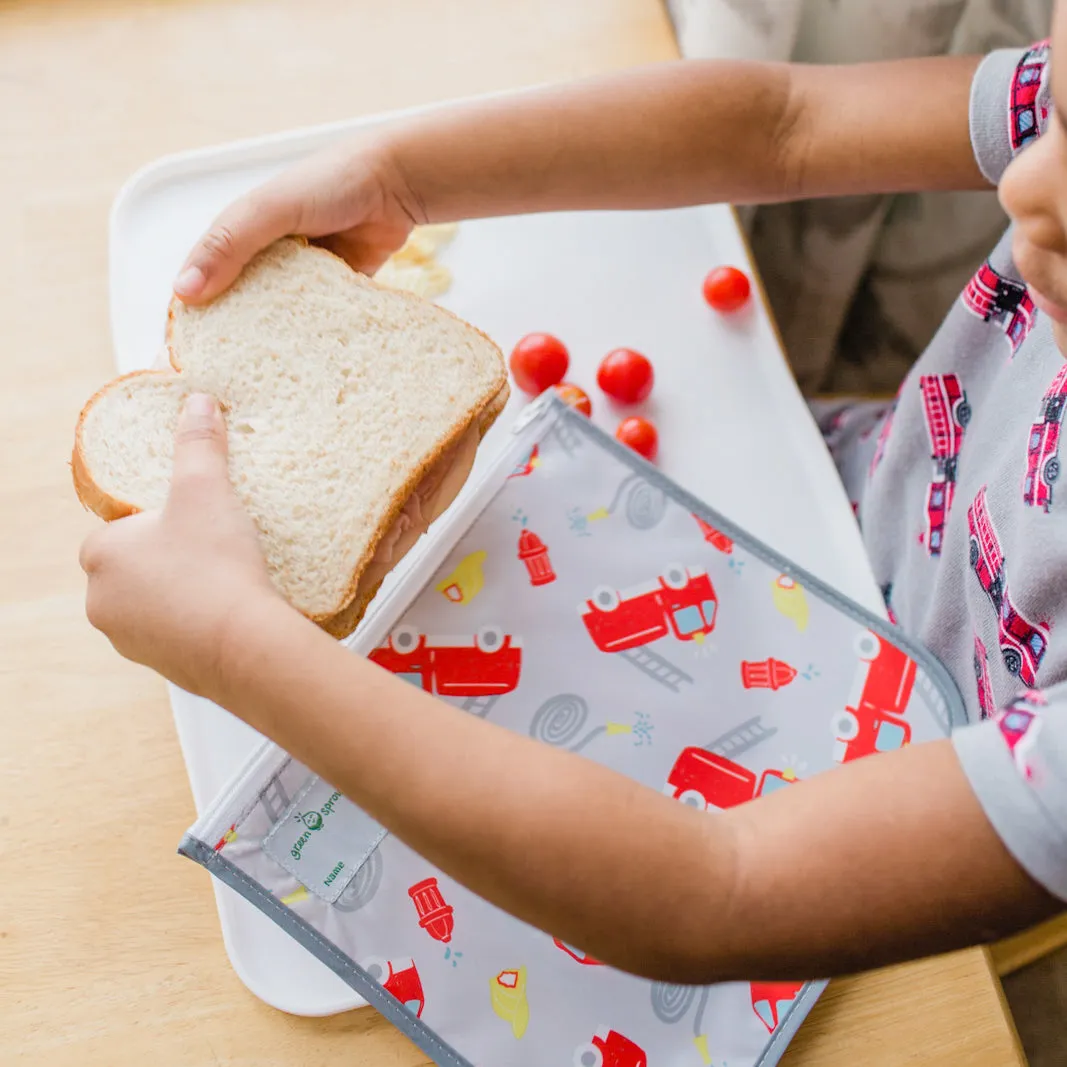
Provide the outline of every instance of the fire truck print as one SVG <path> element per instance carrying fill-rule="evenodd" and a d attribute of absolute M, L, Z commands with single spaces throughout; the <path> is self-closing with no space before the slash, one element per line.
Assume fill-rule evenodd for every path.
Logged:
<path fill-rule="evenodd" d="M 833 717 L 831 725 L 835 740 L 832 758 L 839 763 L 847 762 L 875 753 L 900 749 L 910 742 L 912 729 L 904 717 L 916 678 L 916 665 L 904 652 L 871 631 L 862 631 L 855 640 L 855 649 L 860 661 L 852 693 L 843 711 Z"/>
<path fill-rule="evenodd" d="M 1013 152 L 1017 152 L 1044 129 L 1048 118 L 1049 100 L 1045 76 L 1049 55 L 1049 41 L 1045 40 L 1034 45 L 1023 55 L 1013 75 L 1010 106 L 1010 133 Z"/>
<path fill-rule="evenodd" d="M 1032 624 L 1021 615 L 1012 603 L 1007 589 L 1005 589 L 1000 608 L 998 622 L 1002 657 L 1006 668 L 1030 689 L 1036 686 L 1036 675 L 1048 646 L 1049 627 L 1045 623 Z"/>
<path fill-rule="evenodd" d="M 1000 275 L 987 260 L 968 283 L 962 295 L 963 304 L 974 314 L 985 321 L 997 325 L 1004 331 L 1014 355 L 1032 327 L 1036 314 L 1036 309 L 1025 285 Z"/>
<path fill-rule="evenodd" d="M 494 626 L 485 626 L 473 637 L 428 637 L 409 625 L 396 628 L 384 644 L 370 653 L 370 661 L 430 693 L 442 696 L 481 698 L 515 691 L 520 678 L 522 658 L 522 641 Z"/>
<path fill-rule="evenodd" d="M 750 993 L 753 1009 L 770 1033 L 776 1029 L 785 1010 L 790 1007 L 805 983 L 801 982 L 751 982 Z"/>
<path fill-rule="evenodd" d="M 958 459 L 965 429 L 971 416 L 971 411 L 957 374 L 925 375 L 920 377 L 920 388 L 934 469 L 926 500 L 927 527 L 925 541 L 930 556 L 940 556 L 943 539 L 944 526 L 953 500 L 957 475 Z"/>
<path fill-rule="evenodd" d="M 971 567 L 994 607 L 999 611 L 1004 592 L 1003 555 L 997 535 L 989 516 L 986 498 L 986 487 L 982 486 L 968 511 L 968 526 L 970 538 L 969 553 Z"/>
<path fill-rule="evenodd" d="M 648 1060 L 645 1052 L 641 1047 L 617 1031 L 606 1026 L 600 1028 L 593 1036 L 591 1041 L 578 1047 L 574 1052 L 573 1063 L 574 1067 L 647 1067 Z"/>
<path fill-rule="evenodd" d="M 1067 362 L 1058 372 L 1043 397 L 1039 420 L 1032 425 L 1027 448 L 1027 469 L 1024 484 L 1023 498 L 1026 505 L 1050 510 L 1053 494 L 1053 486 L 1060 474 L 1059 448 L 1064 412 L 1067 405 Z"/>
<path fill-rule="evenodd" d="M 697 810 L 728 809 L 793 784 L 798 780 L 791 773 L 768 769 L 757 778 L 755 773 L 727 758 L 699 747 L 691 746 L 684 749 L 677 758 L 663 789 L 663 794 Z"/>
<path fill-rule="evenodd" d="M 980 584 L 997 613 L 999 642 L 1003 662 L 1008 671 L 1030 688 L 1036 686 L 1036 675 L 1048 645 L 1049 626 L 1044 623 L 1031 623 L 1020 613 L 1011 600 L 1006 583 L 1003 552 L 988 512 L 986 489 L 983 485 L 968 511 L 968 524 L 970 535 L 970 563 Z"/>
<path fill-rule="evenodd" d="M 980 638 L 976 633 L 974 640 L 973 664 L 976 678 L 977 696 L 981 720 L 989 719 L 996 711 L 989 671 L 987 649 Z"/>
<path fill-rule="evenodd" d="M 658 579 L 647 584 L 620 591 L 608 586 L 599 586 L 579 610 L 587 630 L 598 649 L 610 653 L 632 649 L 672 635 L 679 641 L 701 641 L 715 629 L 718 596 L 705 570 L 672 565 Z"/>
<path fill-rule="evenodd" d="M 425 1000 L 423 988 L 419 974 L 413 960 L 409 959 L 399 962 L 390 962 L 373 957 L 362 962 L 362 967 L 370 976 L 376 982 L 414 1015 L 420 1018 L 425 1006 Z"/>
<path fill-rule="evenodd" d="M 997 714 L 997 723 L 1015 764 L 1020 773 L 1028 781 L 1033 780 L 1033 768 L 1029 757 L 1036 742 L 1041 726 L 1041 720 L 1034 703 L 1024 697 L 1014 701 L 1010 707 Z"/>

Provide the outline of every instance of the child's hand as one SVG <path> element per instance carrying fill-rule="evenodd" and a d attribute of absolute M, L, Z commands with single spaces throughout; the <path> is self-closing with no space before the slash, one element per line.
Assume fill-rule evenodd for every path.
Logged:
<path fill-rule="evenodd" d="M 348 142 L 318 154 L 284 172 L 231 204 L 218 216 L 193 249 L 174 283 L 175 294 L 187 303 L 204 303 L 228 288 L 256 253 L 281 237 L 296 234 L 312 238 L 346 260 L 354 268 L 372 275 L 404 242 L 416 220 L 410 192 L 387 151 L 373 142 Z"/>
<path fill-rule="evenodd" d="M 150 667 L 188 691 L 207 696 L 219 689 L 224 661 L 241 621 L 277 595 L 268 577 L 255 527 L 233 492 L 228 478 L 226 429 L 214 399 L 196 395 L 188 401 L 180 420 L 175 446 L 173 479 L 169 499 L 162 511 L 141 513 L 112 523 L 90 536 L 82 546 L 80 562 L 88 577 L 86 609 L 90 623 L 104 633 L 123 656 Z"/>

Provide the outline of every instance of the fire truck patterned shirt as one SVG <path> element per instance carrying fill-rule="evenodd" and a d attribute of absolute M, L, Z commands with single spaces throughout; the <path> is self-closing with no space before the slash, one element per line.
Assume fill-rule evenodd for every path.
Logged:
<path fill-rule="evenodd" d="M 868 552 L 893 620 L 937 655 L 953 674 L 966 702 L 970 724 L 954 733 L 955 750 L 986 814 L 1012 854 L 1033 877 L 1059 898 L 1067 900 L 1067 471 L 1067 359 L 1056 347 L 1047 317 L 1037 312 L 1012 260 L 1010 229 L 974 276 L 890 405 L 816 406 L 816 414 L 858 514 Z M 970 109 L 971 139 L 981 170 L 996 183 L 1013 157 L 1046 129 L 1051 105 L 1048 88 L 1047 43 L 1022 51 L 998 51 L 985 58 L 974 79 Z"/>

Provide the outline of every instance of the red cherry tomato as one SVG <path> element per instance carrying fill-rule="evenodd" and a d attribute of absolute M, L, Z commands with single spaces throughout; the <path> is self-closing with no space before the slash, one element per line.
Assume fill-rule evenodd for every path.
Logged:
<path fill-rule="evenodd" d="M 578 386 L 572 383 L 563 382 L 555 387 L 560 399 L 586 416 L 591 416 L 592 407 L 589 396 Z"/>
<path fill-rule="evenodd" d="M 630 404 L 638 403 L 647 398 L 653 388 L 654 376 L 652 364 L 644 355 L 630 349 L 620 348 L 611 352 L 602 360 L 597 373 L 597 385 L 608 395 L 621 403 Z"/>
<path fill-rule="evenodd" d="M 746 304 L 750 297 L 751 285 L 747 276 L 737 268 L 725 266 L 712 270 L 706 277 L 703 284 L 703 293 L 706 301 L 715 310 L 726 313 L 736 311 Z"/>
<path fill-rule="evenodd" d="M 563 380 L 569 365 L 569 355 L 567 349 L 557 338 L 545 333 L 535 333 L 526 336 L 517 343 L 510 356 L 510 368 L 518 388 L 531 395 L 538 395 Z"/>
<path fill-rule="evenodd" d="M 624 419 L 616 430 L 616 438 L 621 442 L 636 451 L 650 461 L 655 459 L 658 447 L 658 434 L 654 425 L 646 419 L 637 416 Z"/>

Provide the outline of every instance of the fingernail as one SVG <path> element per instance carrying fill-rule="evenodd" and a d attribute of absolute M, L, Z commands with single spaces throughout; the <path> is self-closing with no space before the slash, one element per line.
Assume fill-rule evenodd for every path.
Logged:
<path fill-rule="evenodd" d="M 217 411 L 217 405 L 214 397 L 208 394 L 194 393 L 187 398 L 184 408 L 185 417 L 200 419 L 209 419 L 214 417 Z"/>
<path fill-rule="evenodd" d="M 198 266 L 190 266 L 183 270 L 176 279 L 173 286 L 175 293 L 180 297 L 195 298 L 204 288 L 206 281 L 203 271 Z"/>

